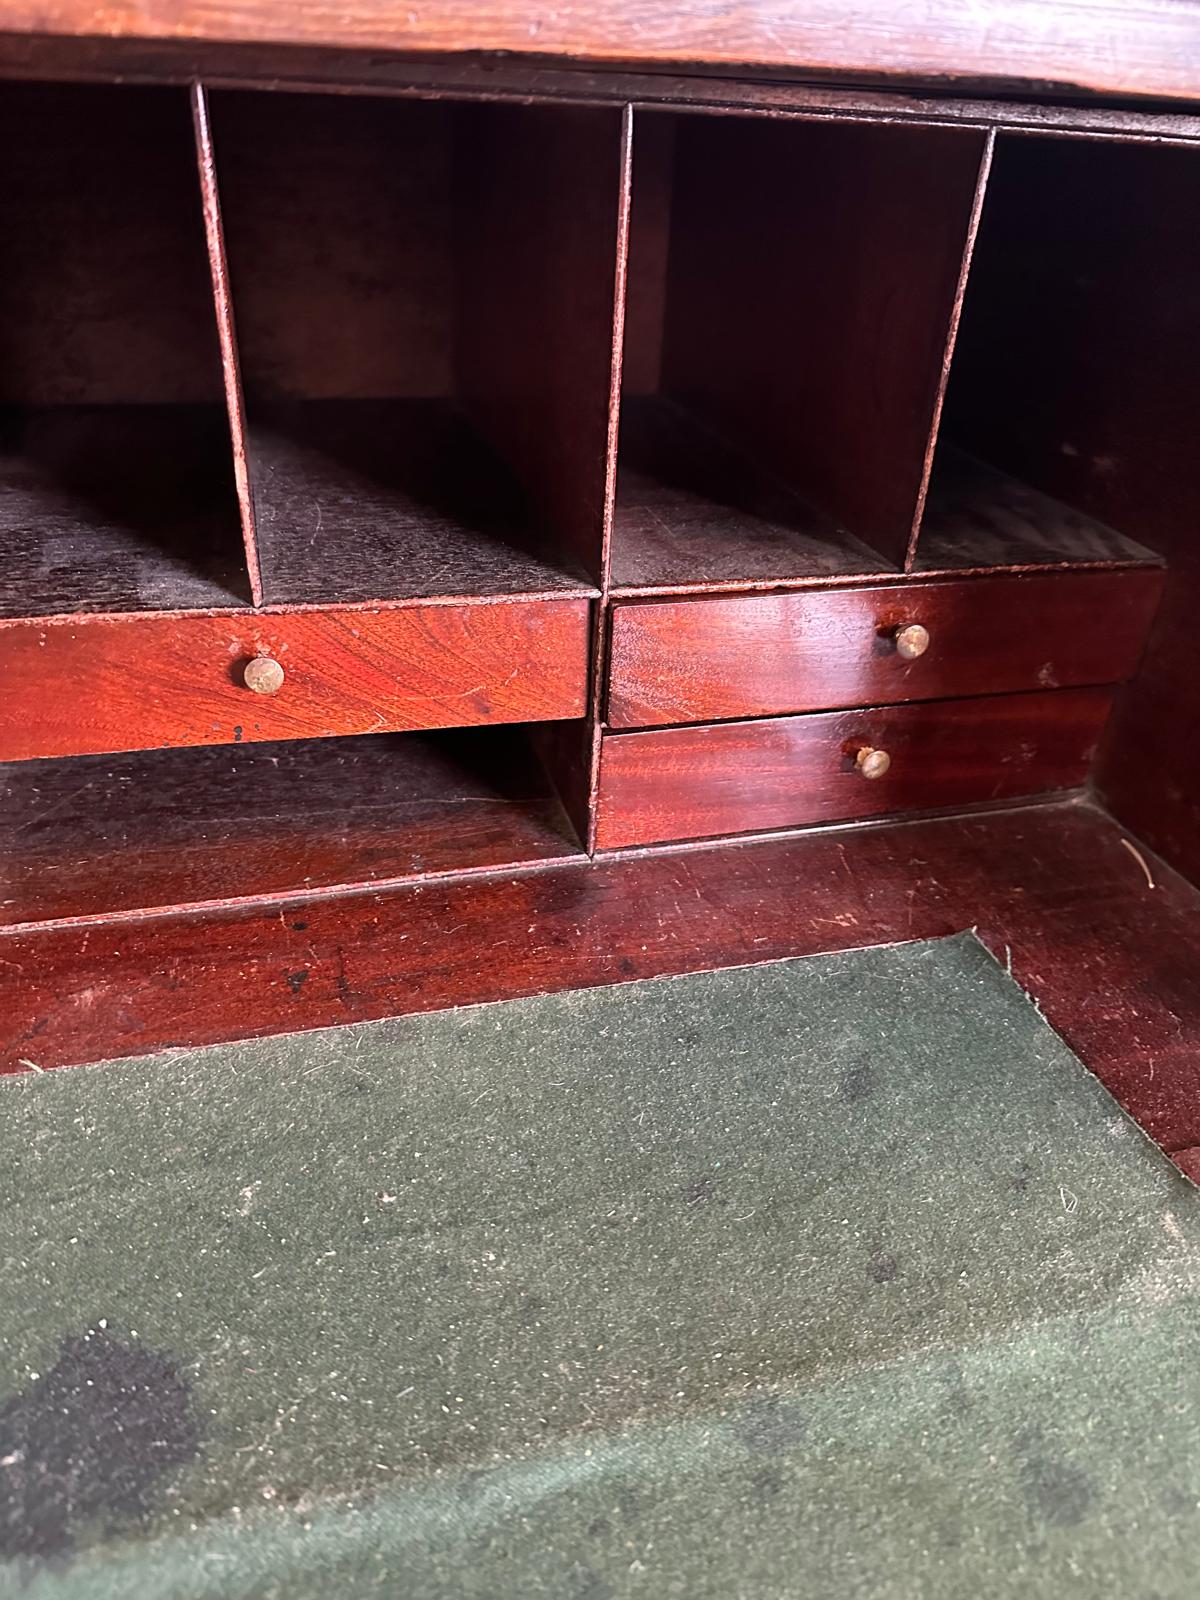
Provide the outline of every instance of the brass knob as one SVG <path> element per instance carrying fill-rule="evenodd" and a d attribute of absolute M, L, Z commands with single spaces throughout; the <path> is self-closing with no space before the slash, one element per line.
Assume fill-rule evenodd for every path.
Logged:
<path fill-rule="evenodd" d="M 266 695 L 275 694 L 282 686 L 285 676 L 284 670 L 279 662 L 268 656 L 257 656 L 248 661 L 243 670 L 243 680 L 246 687 L 256 693 Z"/>
<path fill-rule="evenodd" d="M 913 660 L 924 654 L 930 643 L 930 634 L 924 626 L 915 623 L 902 626 L 895 631 L 894 638 L 897 652 L 904 660 Z"/>
<path fill-rule="evenodd" d="M 859 749 L 856 756 L 856 768 L 863 777 L 869 780 L 873 780 L 883 777 L 890 769 L 891 759 L 887 751 L 866 746 Z"/>

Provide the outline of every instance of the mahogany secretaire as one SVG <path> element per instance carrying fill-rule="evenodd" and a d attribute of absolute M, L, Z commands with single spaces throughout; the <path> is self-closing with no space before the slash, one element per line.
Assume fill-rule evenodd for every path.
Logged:
<path fill-rule="evenodd" d="M 761 5 L 384 6 L 284 11 L 267 5 L 91 6 L 0 5 L 0 970 L 5 1068 L 19 1070 L 668 972 L 978 928 L 1079 1053 L 1182 1164 L 1200 1172 L 1200 107 L 1200 22 L 1188 7 L 1084 6 L 1068 28 L 1048 5 L 913 8 Z"/>

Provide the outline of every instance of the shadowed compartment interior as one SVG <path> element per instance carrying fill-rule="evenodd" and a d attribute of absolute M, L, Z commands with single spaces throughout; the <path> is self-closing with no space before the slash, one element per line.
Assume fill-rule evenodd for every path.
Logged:
<path fill-rule="evenodd" d="M 1000 133 L 996 145 L 964 300 L 917 564 L 919 570 L 1008 565 L 1132 565 L 1166 552 L 1192 475 L 1194 369 L 1200 349 L 1200 298 L 1193 271 L 1200 209 L 1200 168 L 1194 151 L 1149 143 L 1055 139 Z"/>
<path fill-rule="evenodd" d="M 0 88 L 0 236 L 0 556 L 4 569 L 0 615 L 235 606 L 249 599 L 188 95 L 183 88 L 7 83 Z"/>
<path fill-rule="evenodd" d="M 523 727 L 509 726 L 424 734 L 396 734 L 138 752 L 12 763 L 0 767 L 0 926 L 229 900 L 297 897 L 343 887 L 364 887 L 449 873 L 579 858 L 582 848 Z"/>
<path fill-rule="evenodd" d="M 643 112 L 634 121 L 633 182 L 617 498 L 613 538 L 613 582 L 618 588 L 739 583 L 897 571 L 912 537 L 949 326 L 986 142 L 976 130 Z"/>
<path fill-rule="evenodd" d="M 621 122 L 613 110 L 458 105 L 335 95 L 213 93 L 212 132 L 246 405 L 247 450 L 265 599 L 290 603 L 554 591 L 594 583 L 600 568 Z"/>

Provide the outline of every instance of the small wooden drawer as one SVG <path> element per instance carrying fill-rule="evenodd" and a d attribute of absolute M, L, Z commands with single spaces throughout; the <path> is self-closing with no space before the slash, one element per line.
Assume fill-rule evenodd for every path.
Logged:
<path fill-rule="evenodd" d="M 1109 572 L 1021 575 L 719 598 L 614 605 L 607 722 L 614 728 L 648 727 L 951 697 L 1118 682 L 1134 670 L 1162 587 L 1162 569 L 1150 567 Z"/>
<path fill-rule="evenodd" d="M 1076 787 L 1083 782 L 1112 701 L 1109 689 L 1090 688 L 908 706 L 899 706 L 606 736 L 602 747 L 597 846 L 602 849 L 778 829 L 935 809 L 949 809 Z M 887 765 L 881 776 L 865 776 Z"/>
<path fill-rule="evenodd" d="M 574 718 L 586 708 L 589 598 L 581 597 L 299 611 L 106 616 L 0 621 L 0 761 L 103 752 Z"/>

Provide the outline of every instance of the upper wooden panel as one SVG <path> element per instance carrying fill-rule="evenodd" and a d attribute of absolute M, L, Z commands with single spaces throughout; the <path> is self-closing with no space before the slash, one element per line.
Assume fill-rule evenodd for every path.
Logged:
<path fill-rule="evenodd" d="M 939 0 L 917 0 L 900 8 L 890 0 L 805 0 L 760 0 L 737 6 L 696 5 L 695 0 L 637 0 L 637 4 L 614 4 L 609 0 L 566 0 L 537 10 L 500 0 L 433 0 L 419 6 L 396 7 L 391 0 L 364 0 L 284 9 L 273 0 L 177 0 L 167 8 L 143 0 L 109 0 L 99 20 L 95 5 L 81 0 L 2 0 L 0 26 L 12 33 L 174 41 L 315 46 L 446 54 L 495 52 L 596 62 L 699 63 L 788 70 L 822 80 L 837 75 L 944 82 L 951 79 L 1163 97 L 1200 97 L 1200 18 L 1194 6 L 1163 0 L 1085 0 L 1066 9 L 1047 0 L 982 0 L 969 6 L 947 6 Z"/>
<path fill-rule="evenodd" d="M 277 613 L 213 613 L 190 616 L 90 617 L 0 623 L 0 678 L 7 690 L 0 704 L 0 761 L 179 745 L 206 745 L 577 717 L 586 709 L 589 601 L 584 598 Z M 266 655 L 283 667 L 283 681 L 275 693 L 256 693 L 245 681 L 246 664 Z"/>

